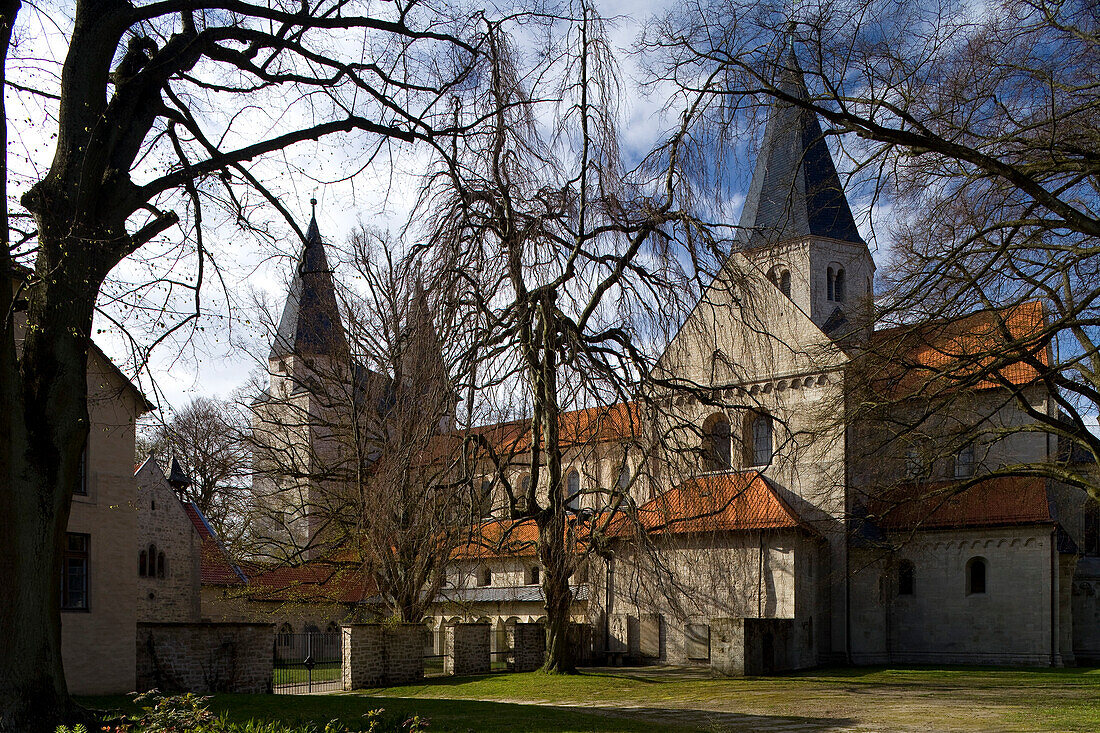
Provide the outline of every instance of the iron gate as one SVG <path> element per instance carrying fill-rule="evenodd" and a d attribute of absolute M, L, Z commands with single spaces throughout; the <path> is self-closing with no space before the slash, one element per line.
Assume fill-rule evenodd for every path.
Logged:
<path fill-rule="evenodd" d="M 294 633 L 279 633 L 275 635 L 272 689 L 275 694 L 296 694 L 342 690 L 341 635 L 339 631 L 326 632 Z"/>

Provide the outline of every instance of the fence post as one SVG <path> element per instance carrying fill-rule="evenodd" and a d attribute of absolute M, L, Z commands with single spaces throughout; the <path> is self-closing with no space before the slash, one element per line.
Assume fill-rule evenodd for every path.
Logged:
<path fill-rule="evenodd" d="M 514 669 L 518 672 L 527 672 L 539 669 L 544 664 L 545 650 L 545 629 L 541 624 L 533 623 L 516 623 L 514 637 Z"/>

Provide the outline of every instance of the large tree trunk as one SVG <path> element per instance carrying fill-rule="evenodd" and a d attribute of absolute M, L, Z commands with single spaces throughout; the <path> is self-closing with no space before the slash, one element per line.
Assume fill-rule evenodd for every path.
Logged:
<path fill-rule="evenodd" d="M 3 479 L 0 483 L 0 577 L 5 578 L 0 603 L 0 640 L 0 731 L 51 731 L 57 722 L 73 718 L 76 710 L 68 695 L 62 666 L 61 647 L 60 589 L 61 557 L 72 492 L 80 478 L 80 458 L 88 431 L 86 384 L 87 349 L 95 287 L 82 277 L 63 284 L 47 253 L 40 255 L 37 277 L 43 280 L 32 288 L 27 330 L 20 358 L 16 352 L 14 323 L 5 329 L 0 397 L 4 405 L 4 434 L 0 447 Z M 43 241 L 43 252 L 52 246 Z"/>
<path fill-rule="evenodd" d="M 540 526 L 540 558 L 545 569 L 543 581 L 547 616 L 546 633 L 546 652 L 543 670 L 552 673 L 570 673 L 575 669 L 573 656 L 568 637 L 572 592 L 569 586 L 569 568 L 571 563 L 565 546 L 564 517 L 561 512 L 550 515 L 550 521 Z"/>

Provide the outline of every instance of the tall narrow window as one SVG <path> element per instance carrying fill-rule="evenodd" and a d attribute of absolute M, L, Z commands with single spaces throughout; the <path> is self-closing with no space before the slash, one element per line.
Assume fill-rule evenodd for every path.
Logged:
<path fill-rule="evenodd" d="M 827 301 L 834 301 L 834 271 L 832 267 L 828 267 L 827 270 Z"/>
<path fill-rule="evenodd" d="M 566 489 L 566 505 L 569 510 L 578 511 L 581 507 L 580 476 L 578 471 L 574 469 L 567 474 Z"/>
<path fill-rule="evenodd" d="M 783 270 L 779 277 L 779 288 L 783 295 L 789 298 L 791 297 L 791 275 L 789 271 Z"/>
<path fill-rule="evenodd" d="M 975 452 L 973 444 L 969 444 L 961 449 L 955 456 L 954 469 L 954 476 L 957 478 L 965 478 L 974 475 L 974 466 Z"/>
<path fill-rule="evenodd" d="M 987 563 L 984 558 L 976 557 L 969 560 L 966 566 L 966 592 L 968 595 L 975 594 L 985 594 L 987 587 Z"/>
<path fill-rule="evenodd" d="M 620 468 L 617 484 L 617 487 L 620 492 L 626 492 L 631 482 L 631 477 L 629 463 L 626 454 L 624 453 L 622 464 Z"/>
<path fill-rule="evenodd" d="M 753 466 L 765 466 L 771 463 L 773 455 L 773 433 L 771 416 L 765 413 L 750 413 L 749 420 L 749 429 L 745 432 L 751 436 L 751 443 L 748 447 L 747 456 L 749 464 Z"/>
<path fill-rule="evenodd" d="M 78 482 L 73 494 L 85 496 L 88 494 L 88 484 L 87 447 L 86 443 L 80 457 Z"/>
<path fill-rule="evenodd" d="M 148 574 L 148 567 L 147 550 L 141 550 L 139 554 L 139 577 L 146 577 Z"/>
<path fill-rule="evenodd" d="M 901 560 L 898 566 L 898 596 L 909 596 L 914 595 L 915 581 L 915 569 L 913 563 L 907 560 Z"/>
<path fill-rule="evenodd" d="M 485 518 L 491 516 L 492 511 L 493 487 L 492 479 L 484 478 L 481 483 L 477 504 L 475 508 L 475 518 Z"/>
<path fill-rule="evenodd" d="M 157 577 L 163 579 L 165 576 L 165 556 L 163 552 L 159 552 L 157 556 L 157 562 L 156 573 Z"/>
<path fill-rule="evenodd" d="M 704 425 L 705 433 L 704 439 L 705 467 L 708 471 L 728 470 L 731 466 L 731 427 L 728 419 L 725 415 L 718 413 L 710 417 Z"/>
<path fill-rule="evenodd" d="M 489 567 L 479 568 L 477 580 L 478 586 L 483 587 L 491 586 L 492 582 L 492 572 Z"/>
<path fill-rule="evenodd" d="M 89 534 L 73 533 L 66 533 L 63 555 L 62 571 L 61 606 L 63 610 L 88 610 L 90 538 Z"/>
<path fill-rule="evenodd" d="M 916 479 L 922 474 L 922 464 L 918 450 L 914 448 L 907 450 L 905 458 L 904 470 L 906 478 L 911 479 Z"/>
<path fill-rule="evenodd" d="M 837 302 L 843 302 L 845 298 L 845 272 L 842 268 L 837 270 L 835 277 L 833 291 L 833 299 Z"/>

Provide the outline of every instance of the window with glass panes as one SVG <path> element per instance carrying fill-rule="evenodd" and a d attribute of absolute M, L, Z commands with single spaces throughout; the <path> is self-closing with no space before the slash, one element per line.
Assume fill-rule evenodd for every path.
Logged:
<path fill-rule="evenodd" d="M 66 533 L 62 567 L 61 603 L 64 610 L 88 610 L 90 535 L 80 533 Z"/>

